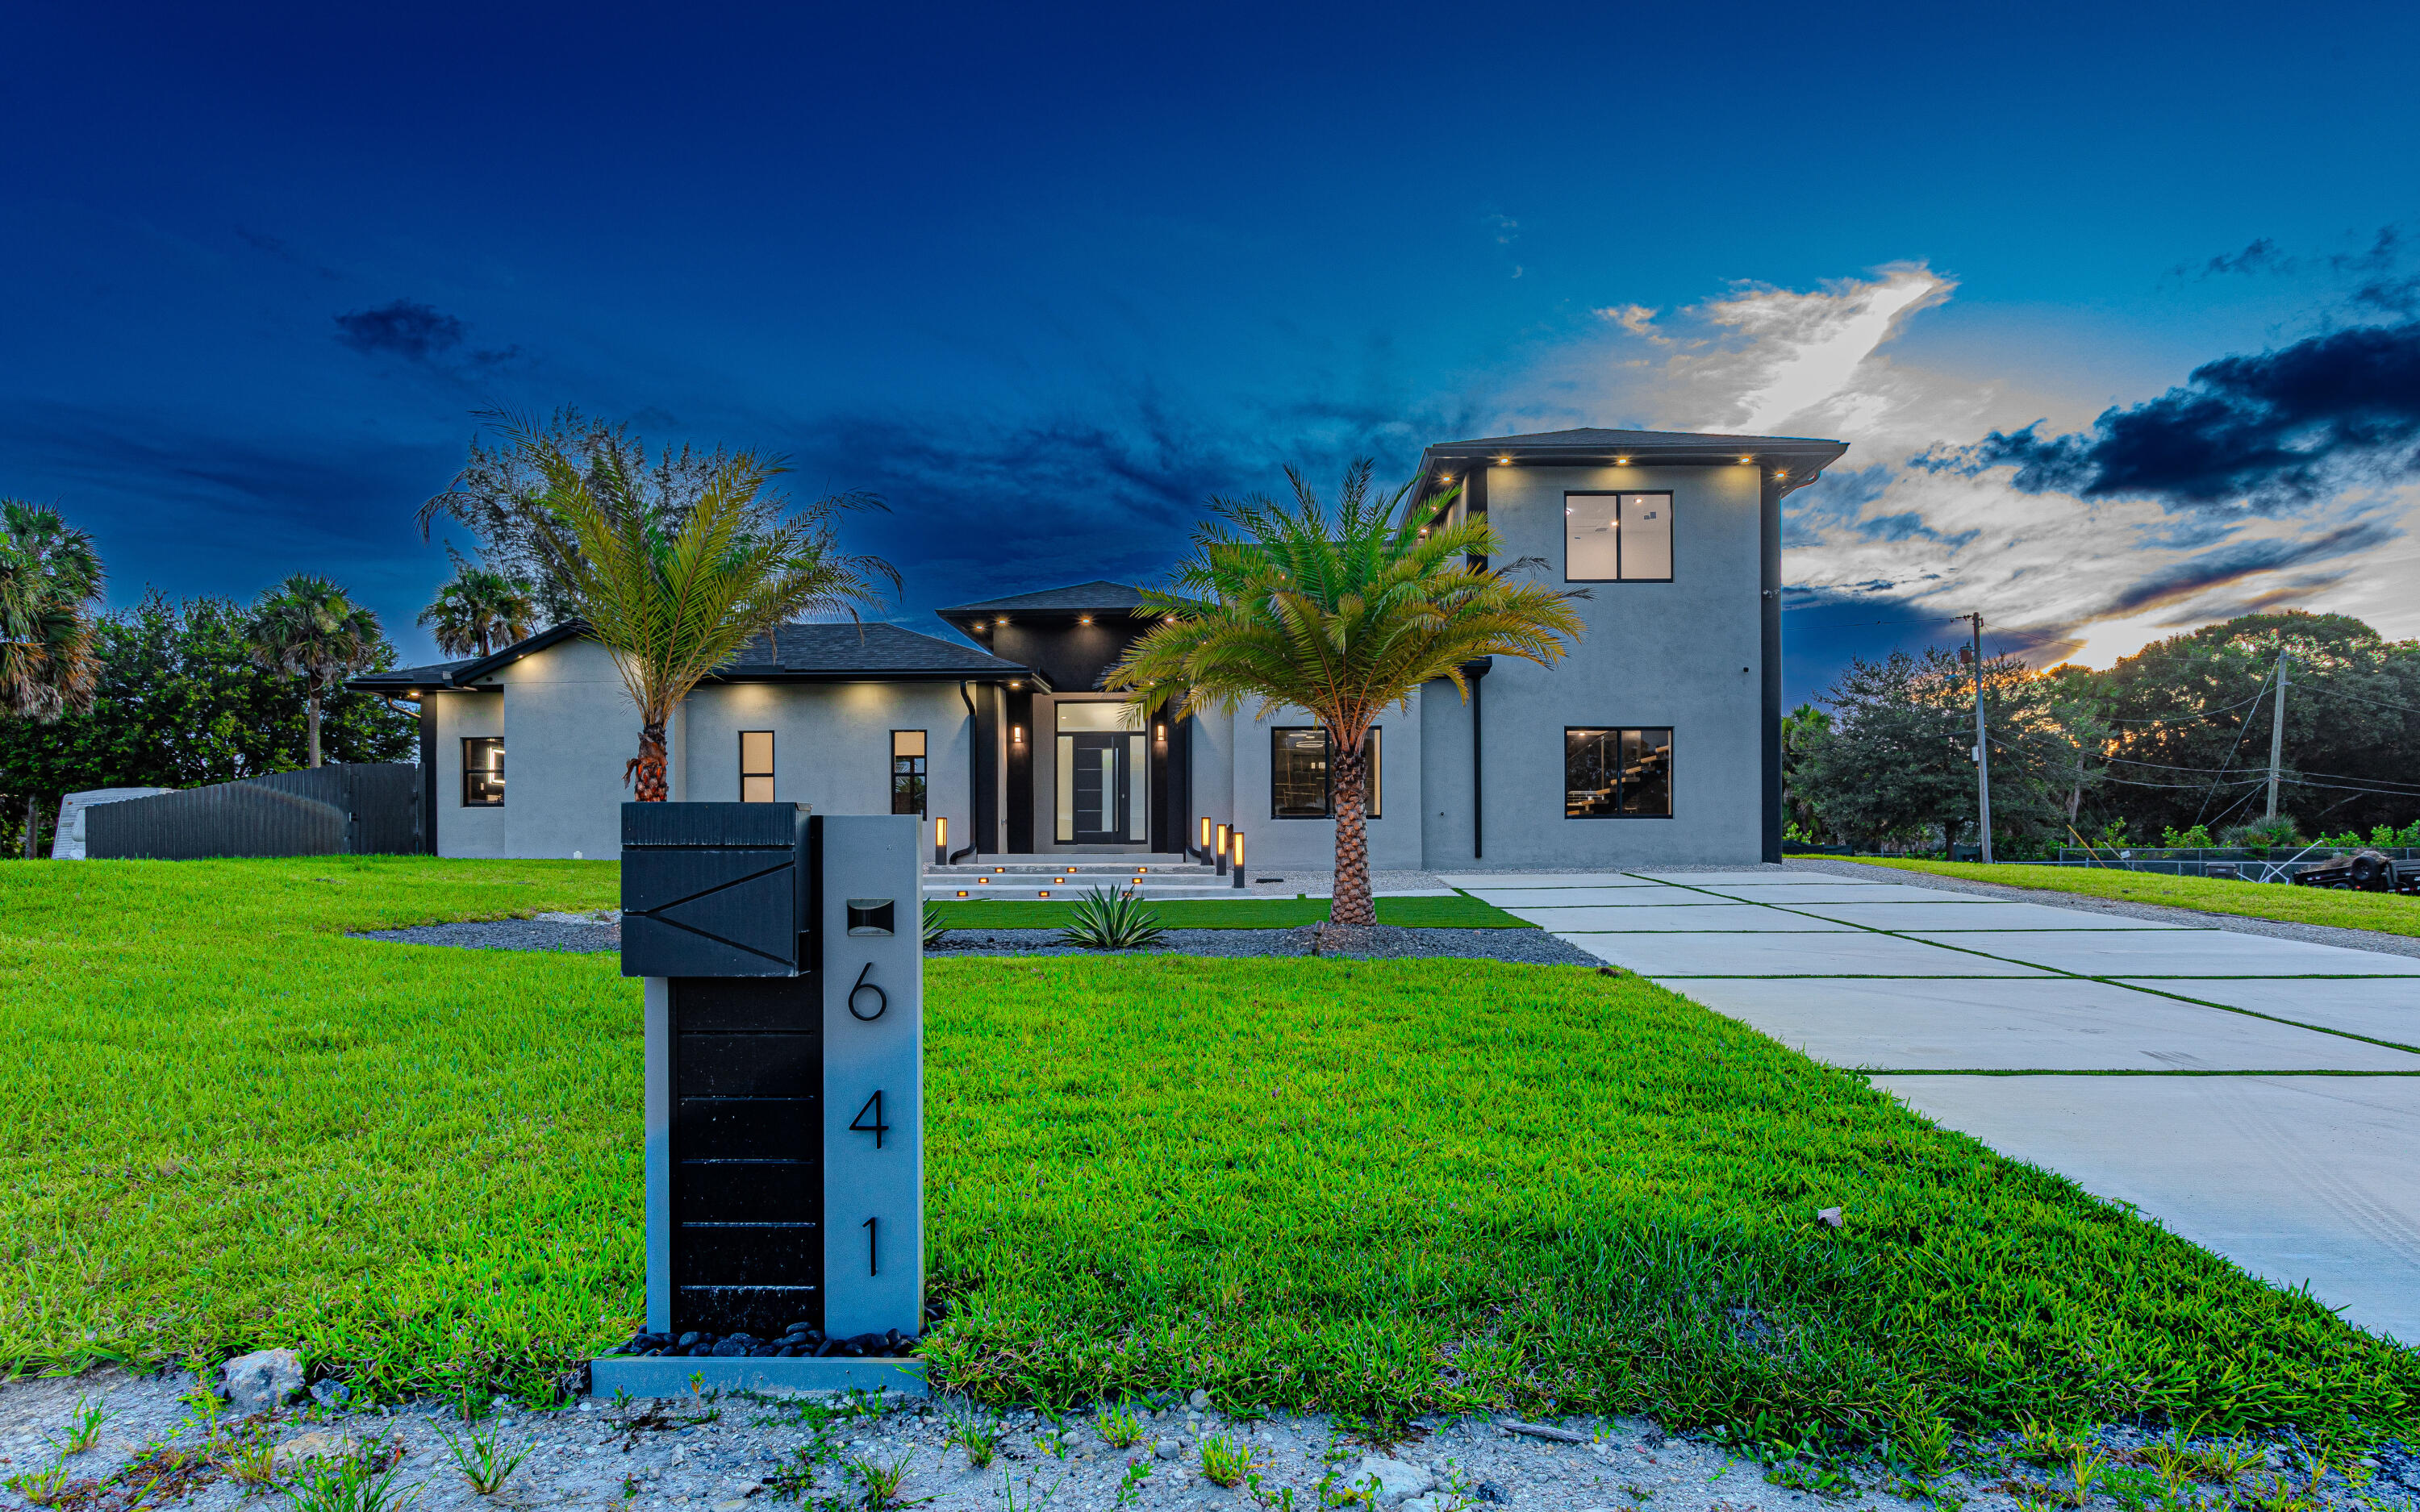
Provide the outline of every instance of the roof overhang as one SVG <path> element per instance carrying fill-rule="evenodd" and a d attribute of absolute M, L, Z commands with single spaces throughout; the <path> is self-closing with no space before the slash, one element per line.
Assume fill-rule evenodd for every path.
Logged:
<path fill-rule="evenodd" d="M 1580 442 L 1535 440 L 1516 437 L 1437 444 L 1423 451 L 1413 496 L 1424 501 L 1459 482 L 1473 469 L 1562 468 L 1756 468 L 1761 478 L 1785 493 L 1810 483 L 1849 450 L 1846 442 L 1807 438 L 1693 436 L 1634 440 L 1618 445 L 1593 440 Z"/>
<path fill-rule="evenodd" d="M 1032 682 L 1040 692 L 1056 691 L 1039 671 L 1019 666 L 1009 669 L 972 670 L 948 669 L 887 671 L 793 671 L 767 669 L 739 669 L 709 675 L 703 681 L 719 684 L 841 684 L 906 682 L 999 683 L 1013 687 L 1021 682 Z"/>

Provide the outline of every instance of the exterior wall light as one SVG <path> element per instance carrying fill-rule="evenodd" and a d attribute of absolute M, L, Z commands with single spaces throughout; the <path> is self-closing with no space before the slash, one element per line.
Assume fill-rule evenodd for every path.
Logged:
<path fill-rule="evenodd" d="M 1499 465 L 1510 466 L 1513 459 L 1508 455 L 1498 456 L 1497 460 Z"/>
<path fill-rule="evenodd" d="M 1007 686 L 1013 690 L 1021 689 L 1021 680 L 1011 679 Z"/>
<path fill-rule="evenodd" d="M 1000 618 L 995 620 L 994 624 L 999 626 L 1005 627 L 1009 622 L 1004 618 Z"/>
<path fill-rule="evenodd" d="M 1024 731 L 1022 725 L 1012 725 L 1012 746 L 1020 746 L 1024 745 Z"/>
<path fill-rule="evenodd" d="M 1085 615 L 1079 615 L 1078 619 L 1078 624 L 1081 625 L 1091 625 L 1093 623 L 1093 617 L 1089 614 Z"/>
<path fill-rule="evenodd" d="M 1789 473 L 1787 469 L 1776 470 L 1775 476 L 1777 478 L 1787 478 Z"/>
<path fill-rule="evenodd" d="M 1755 460 L 1753 456 L 1741 456 L 1738 461 L 1743 465 L 1753 465 Z"/>
<path fill-rule="evenodd" d="M 1631 462 L 1631 458 L 1624 456 L 1618 456 L 1614 459 L 1616 465 L 1625 467 L 1629 466 Z"/>

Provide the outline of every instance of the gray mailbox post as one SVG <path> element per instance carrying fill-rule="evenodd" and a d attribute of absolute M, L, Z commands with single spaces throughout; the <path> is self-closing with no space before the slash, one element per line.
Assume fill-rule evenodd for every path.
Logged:
<path fill-rule="evenodd" d="M 900 1349 L 922 1331 L 922 908 L 919 822 L 911 816 L 813 816 L 789 804 L 632 803 L 623 806 L 623 975 L 644 978 L 646 1329 L 625 1352 L 592 1364 L 593 1390 L 664 1396 L 704 1386 L 767 1390 L 922 1389 L 921 1365 Z"/>

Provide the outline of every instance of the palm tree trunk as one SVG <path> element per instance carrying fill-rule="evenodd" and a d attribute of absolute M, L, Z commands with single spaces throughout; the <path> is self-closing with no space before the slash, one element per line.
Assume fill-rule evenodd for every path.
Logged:
<path fill-rule="evenodd" d="M 631 761 L 626 772 L 626 779 L 633 782 L 635 799 L 641 802 L 663 802 L 668 800 L 668 766 L 665 740 L 665 727 L 659 722 L 643 726 L 639 755 Z"/>
<path fill-rule="evenodd" d="M 306 716 L 309 767 L 316 769 L 321 765 L 320 717 L 320 696 L 316 688 L 306 694 Z"/>
<path fill-rule="evenodd" d="M 24 841 L 23 854 L 25 860 L 39 859 L 38 840 L 41 811 L 41 797 L 38 795 L 28 795 L 26 800 Z"/>
<path fill-rule="evenodd" d="M 1330 920 L 1339 925 L 1368 926 L 1375 923 L 1369 872 L 1365 812 L 1366 765 L 1362 748 L 1357 746 L 1348 749 L 1329 733 L 1336 803 L 1336 856 Z"/>

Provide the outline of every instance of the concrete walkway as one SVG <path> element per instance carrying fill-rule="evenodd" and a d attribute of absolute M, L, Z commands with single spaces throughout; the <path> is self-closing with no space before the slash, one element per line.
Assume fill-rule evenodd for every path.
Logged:
<path fill-rule="evenodd" d="M 2062 907 L 2051 894 L 2012 902 L 1829 872 L 1768 870 L 1447 874 L 1442 880 L 1830 1064 L 1857 1071 L 1937 1122 L 2118 1199 L 2281 1286 L 2304 1286 L 2358 1325 L 2420 1343 L 2420 958 Z"/>

